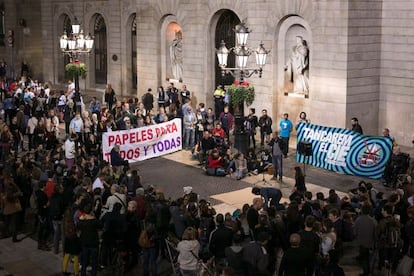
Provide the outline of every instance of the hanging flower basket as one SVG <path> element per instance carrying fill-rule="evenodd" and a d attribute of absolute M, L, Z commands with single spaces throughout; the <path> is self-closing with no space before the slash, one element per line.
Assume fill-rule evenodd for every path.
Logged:
<path fill-rule="evenodd" d="M 253 102 L 255 98 L 255 90 L 253 86 L 249 85 L 249 83 L 248 82 L 244 82 L 240 83 L 239 81 L 235 81 L 232 85 L 227 87 L 227 90 L 230 96 L 230 100 L 232 105 L 235 106 L 239 106 L 243 104 L 245 102 L 247 106 L 250 106 Z"/>
<path fill-rule="evenodd" d="M 78 61 L 69 63 L 65 66 L 65 70 L 68 75 L 73 78 L 76 74 L 82 78 L 82 79 L 86 79 L 87 73 L 87 67 L 85 63 L 82 63 Z"/>

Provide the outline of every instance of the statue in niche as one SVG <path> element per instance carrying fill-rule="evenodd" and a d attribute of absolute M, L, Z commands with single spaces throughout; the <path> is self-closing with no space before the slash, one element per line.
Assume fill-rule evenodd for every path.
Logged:
<path fill-rule="evenodd" d="M 296 39 L 297 44 L 293 47 L 291 52 L 290 57 L 285 67 L 285 72 L 286 70 L 288 76 L 288 80 L 293 84 L 293 91 L 286 91 L 295 93 L 308 95 L 309 89 L 309 51 L 306 40 L 303 40 L 302 36 L 297 36 Z"/>
<path fill-rule="evenodd" d="M 182 32 L 180 31 L 176 31 L 175 34 L 175 38 L 172 42 L 170 46 L 170 52 L 171 64 L 172 72 L 174 79 L 181 81 L 182 81 L 183 69 L 183 60 L 182 39 Z"/>

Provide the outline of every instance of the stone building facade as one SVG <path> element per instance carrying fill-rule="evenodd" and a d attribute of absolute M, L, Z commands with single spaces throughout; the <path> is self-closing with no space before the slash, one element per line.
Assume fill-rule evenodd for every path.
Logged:
<path fill-rule="evenodd" d="M 59 37 L 77 17 L 85 33 L 92 33 L 95 37 L 95 49 L 89 56 L 79 57 L 88 65 L 89 71 L 87 79 L 81 82 L 81 89 L 102 91 L 106 82 L 111 83 L 118 94 L 141 96 L 150 86 L 154 91 L 157 86 L 168 86 L 167 78 L 172 78 L 170 48 L 175 32 L 180 31 L 182 35 L 182 81 L 192 93 L 193 103 L 205 102 L 209 106 L 213 106 L 212 92 L 220 81 L 215 50 L 219 45 L 219 38 L 225 38 L 227 45 L 231 45 L 234 34 L 229 26 L 244 20 L 252 31 L 249 36 L 248 46 L 254 48 L 262 41 L 265 47 L 271 50 L 261 78 L 254 74 L 248 81 L 256 88 L 256 98 L 252 106 L 259 110 L 267 108 L 276 122 L 286 111 L 294 122 L 301 111 L 305 111 L 313 123 L 330 126 L 350 127 L 350 118 L 357 116 L 366 134 L 380 135 L 383 127 L 389 127 L 392 134 L 400 144 L 410 145 L 414 137 L 413 123 L 414 119 L 414 39 L 413 26 L 414 2 L 409 0 L 176 0 L 92 0 L 84 1 L 42 0 L 0 0 L 0 5 L 4 12 L 4 33 L 11 29 L 14 33 L 14 46 L 0 46 L 0 59 L 5 59 L 9 65 L 9 73 L 18 76 L 23 59 L 29 64 L 33 76 L 55 84 L 65 84 L 64 68 L 65 60 L 59 48 Z M 309 93 L 290 93 L 286 69 L 297 36 L 301 36 L 306 42 L 309 54 L 307 76 Z M 256 67 L 253 55 L 249 60 L 249 67 Z"/>

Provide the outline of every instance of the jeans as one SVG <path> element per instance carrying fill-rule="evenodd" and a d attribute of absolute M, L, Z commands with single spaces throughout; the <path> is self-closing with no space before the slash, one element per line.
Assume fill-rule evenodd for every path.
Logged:
<path fill-rule="evenodd" d="M 39 242 L 45 242 L 48 240 L 50 229 L 50 222 L 48 217 L 46 216 L 38 216 L 39 222 L 38 238 Z"/>
<path fill-rule="evenodd" d="M 281 145 L 282 145 L 281 150 L 284 156 L 287 156 L 289 145 L 289 137 L 281 137 L 282 142 Z"/>
<path fill-rule="evenodd" d="M 273 174 L 275 178 L 276 176 L 277 178 L 278 174 L 281 179 L 283 175 L 283 161 L 282 156 L 278 156 L 272 155 L 272 162 L 274 171 Z"/>
<path fill-rule="evenodd" d="M 52 221 L 53 225 L 53 244 L 55 252 L 57 252 L 59 249 L 59 243 L 61 239 L 62 235 L 62 221 L 60 220 L 54 220 Z"/>
<path fill-rule="evenodd" d="M 268 143 L 270 139 L 268 138 L 270 138 L 270 134 L 266 131 L 265 130 L 261 130 L 260 135 L 261 133 L 261 146 L 265 145 L 264 144 L 264 143 Z"/>
<path fill-rule="evenodd" d="M 151 271 L 151 275 L 157 275 L 157 267 L 158 249 L 155 247 L 150 247 L 152 248 L 147 248 L 143 249 L 143 265 L 144 275 L 149 275 Z"/>
<path fill-rule="evenodd" d="M 97 268 L 98 252 L 98 248 L 92 247 L 82 247 L 81 258 L 81 276 L 86 276 L 87 274 L 86 270 L 88 265 L 88 264 L 92 267 L 91 274 L 92 276 L 96 276 L 97 274 Z"/>
<path fill-rule="evenodd" d="M 254 149 L 255 148 L 256 148 L 255 133 L 251 133 L 253 134 L 249 134 L 248 137 L 248 142 L 249 148 L 251 143 L 252 143 Z"/>
<path fill-rule="evenodd" d="M 235 173 L 236 178 L 239 179 L 240 179 L 246 176 L 248 174 L 244 172 L 239 170 L 236 170 Z"/>
<path fill-rule="evenodd" d="M 186 129 L 188 128 L 184 129 L 184 148 L 193 148 L 195 143 L 195 130 L 193 129 Z"/>

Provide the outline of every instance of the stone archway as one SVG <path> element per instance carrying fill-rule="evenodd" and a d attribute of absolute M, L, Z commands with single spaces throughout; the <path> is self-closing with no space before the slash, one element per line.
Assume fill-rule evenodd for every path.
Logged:
<path fill-rule="evenodd" d="M 70 59 L 68 55 L 64 54 L 57 60 L 58 66 L 57 75 L 59 84 L 60 83 L 66 83 L 68 79 L 68 77 L 65 70 L 65 66 L 70 62 Z M 60 35 L 64 33 L 64 32 L 68 35 L 72 33 L 71 19 L 70 18 L 67 14 L 63 14 L 59 17 L 58 24 L 59 25 L 58 30 L 62 30 Z"/>
<path fill-rule="evenodd" d="M 229 10 L 223 10 L 218 12 L 220 13 L 218 18 L 217 23 L 215 27 L 215 48 L 218 49 L 222 40 L 226 43 L 226 48 L 230 49 L 235 46 L 235 38 L 236 40 L 234 29 L 235 26 L 240 23 L 240 19 L 233 11 Z M 220 84 L 225 85 L 229 85 L 233 83 L 235 78 L 231 75 L 222 76 L 221 70 L 216 61 L 215 64 L 215 87 Z M 228 55 L 228 67 L 235 67 L 235 55 Z"/>
<path fill-rule="evenodd" d="M 94 38 L 95 36 L 94 43 L 95 77 L 95 84 L 107 84 L 107 65 L 108 67 L 107 60 L 107 29 L 105 21 L 103 17 L 99 14 L 95 16 L 94 29 Z"/>
<path fill-rule="evenodd" d="M 285 18 L 281 21 L 278 27 L 278 32 L 276 36 L 277 40 L 276 44 L 277 46 L 277 62 L 275 62 L 275 72 L 277 72 L 277 85 L 276 85 L 278 93 L 285 94 L 295 92 L 293 86 L 293 80 L 289 80 L 289 77 L 285 71 L 290 59 L 291 59 L 292 51 L 296 46 L 298 37 L 302 38 L 303 42 L 306 46 L 308 50 L 306 74 L 307 80 L 310 84 L 311 68 L 312 60 L 311 62 L 312 38 L 311 30 L 307 21 L 299 16 L 293 15 Z M 303 93 L 304 97 L 309 97 L 309 91 Z"/>

